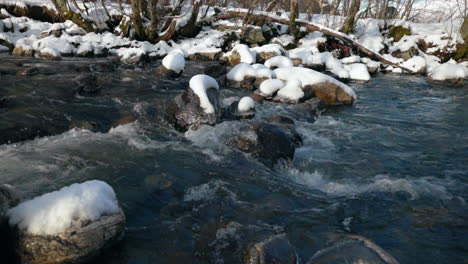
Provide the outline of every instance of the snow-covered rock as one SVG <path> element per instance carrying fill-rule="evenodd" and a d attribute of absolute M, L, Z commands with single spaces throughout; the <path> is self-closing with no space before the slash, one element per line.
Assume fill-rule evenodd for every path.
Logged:
<path fill-rule="evenodd" d="M 295 39 L 293 36 L 289 35 L 281 35 L 281 36 L 273 38 L 271 41 L 271 43 L 280 45 L 286 49 L 293 49 L 297 47 L 296 42 L 295 44 Z"/>
<path fill-rule="evenodd" d="M 301 47 L 317 47 L 321 44 L 325 43 L 327 40 L 323 33 L 316 31 L 310 33 L 303 38 L 298 41 L 298 46 Z"/>
<path fill-rule="evenodd" d="M 293 61 L 287 57 L 283 56 L 275 56 L 265 61 L 265 66 L 271 69 L 286 67 L 293 67 L 294 65 Z"/>
<path fill-rule="evenodd" d="M 182 94 L 176 96 L 172 102 L 168 104 L 166 111 L 166 120 L 176 128 L 181 131 L 186 131 L 190 128 L 195 129 L 203 125 L 215 125 L 221 116 L 221 108 L 219 100 L 219 85 L 215 79 L 207 75 L 200 74 L 192 77 L 189 83 L 189 88 L 185 90 Z"/>
<path fill-rule="evenodd" d="M 294 104 L 299 102 L 304 96 L 305 95 L 303 90 L 302 89 L 302 83 L 301 81 L 297 79 L 293 79 L 293 80 L 288 81 L 285 86 L 278 90 L 276 97 L 275 96 L 274 101 L 285 103 Z"/>
<path fill-rule="evenodd" d="M 404 36 L 401 40 L 397 42 L 391 47 L 389 51 L 393 57 L 398 58 L 400 58 L 406 61 L 410 59 L 418 54 L 417 40 L 418 38 L 414 36 Z"/>
<path fill-rule="evenodd" d="M 238 64 L 228 72 L 226 77 L 227 81 L 227 87 L 238 88 L 253 89 L 254 87 L 254 83 L 256 78 L 257 72 L 252 65 L 245 63 L 241 63 L 239 64 Z"/>
<path fill-rule="evenodd" d="M 9 223 L 14 229 L 15 235 L 15 250 L 22 263 L 31 263 L 35 264 L 46 263 L 78 263 L 95 256 L 104 248 L 119 240 L 123 234 L 125 225 L 125 216 L 120 208 L 114 191 L 106 182 L 94 180 L 69 186 L 22 203 L 8 211 Z"/>
<path fill-rule="evenodd" d="M 401 66 L 402 66 L 412 71 L 411 73 L 418 74 L 423 74 L 425 73 L 426 65 L 426 61 L 423 57 L 419 56 L 416 56 L 402 63 Z"/>
<path fill-rule="evenodd" d="M 449 63 L 442 64 L 438 66 L 433 68 L 429 74 L 429 79 L 431 82 L 443 84 L 447 84 L 451 85 L 460 86 L 464 84 L 464 79 L 468 78 L 468 71 L 467 67 L 461 64 L 452 63 L 448 62 Z"/>
<path fill-rule="evenodd" d="M 285 52 L 282 46 L 278 44 L 269 44 L 258 47 L 256 47 L 250 49 L 256 53 L 256 61 L 259 62 L 264 62 L 269 59 L 276 56 L 280 56 L 284 54 Z"/>
<path fill-rule="evenodd" d="M 255 101 L 250 97 L 244 97 L 239 101 L 238 106 L 238 111 L 242 113 L 248 112 L 253 110 L 254 108 L 255 110 Z"/>
<path fill-rule="evenodd" d="M 156 74 L 161 77 L 164 78 L 172 78 L 179 77 L 182 73 L 185 67 L 185 59 L 183 51 L 179 49 L 175 49 L 165 56 L 162 61 L 162 65 L 158 68 Z"/>
<path fill-rule="evenodd" d="M 359 82 L 366 82 L 370 80 L 370 75 L 368 71 L 368 69 L 366 65 L 361 63 L 355 63 L 351 64 L 345 65 L 345 69 L 348 70 L 349 74 L 351 80 Z"/>
<path fill-rule="evenodd" d="M 268 99 L 268 98 L 272 98 L 276 93 L 279 90 L 285 86 L 285 82 L 281 80 L 277 79 L 269 79 L 271 80 L 266 80 L 261 84 L 259 88 L 255 93 L 259 94 L 259 95 Z"/>
<path fill-rule="evenodd" d="M 243 44 L 238 44 L 232 49 L 230 53 L 227 54 L 228 58 L 228 60 L 231 66 L 234 66 L 240 63 L 253 64 L 256 62 L 256 56 L 255 51 L 251 50 L 247 45 Z"/>

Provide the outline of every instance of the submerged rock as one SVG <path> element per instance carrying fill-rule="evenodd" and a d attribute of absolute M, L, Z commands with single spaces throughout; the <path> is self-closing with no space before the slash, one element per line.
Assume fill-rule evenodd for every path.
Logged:
<path fill-rule="evenodd" d="M 296 264 L 297 260 L 296 253 L 294 248 L 284 235 L 278 235 L 270 238 L 261 242 L 255 244 L 251 246 L 246 255 L 243 263 L 248 264 Z"/>
<path fill-rule="evenodd" d="M 0 185 L 0 223 L 2 219 L 7 210 L 12 207 L 19 203 L 20 199 L 20 195 L 18 191 L 12 186 L 7 184 L 4 184 Z"/>
<path fill-rule="evenodd" d="M 181 76 L 182 72 L 180 72 L 178 73 L 172 70 L 168 69 L 163 65 L 161 65 L 156 71 L 156 75 L 161 78 L 172 79 L 172 78 L 176 78 L 180 76 Z"/>
<path fill-rule="evenodd" d="M 288 126 L 288 127 L 261 122 L 248 124 L 242 129 L 242 133 L 236 136 L 227 142 L 228 145 L 238 149 L 243 152 L 250 153 L 262 162 L 268 165 L 274 165 L 278 160 L 282 159 L 291 160 L 294 156 L 295 148 L 300 145 L 301 139 L 293 127 Z"/>
<path fill-rule="evenodd" d="M 348 93 L 340 86 L 332 82 L 323 82 L 316 84 L 312 85 L 308 85 L 303 88 L 306 95 L 310 95 L 313 97 L 317 97 L 321 99 L 325 105 L 348 105 L 353 104 L 354 100 L 353 96 Z"/>
<path fill-rule="evenodd" d="M 372 264 L 398 264 L 398 262 L 388 253 L 368 239 L 357 235 L 343 235 L 337 237 L 332 246 L 319 251 L 306 263 L 311 264 L 336 264 L 349 263 Z"/>
<path fill-rule="evenodd" d="M 225 117 L 229 119 L 252 119 L 255 115 L 255 100 L 250 97 L 245 97 L 240 100 L 241 101 L 236 101 L 231 104 L 225 111 Z"/>

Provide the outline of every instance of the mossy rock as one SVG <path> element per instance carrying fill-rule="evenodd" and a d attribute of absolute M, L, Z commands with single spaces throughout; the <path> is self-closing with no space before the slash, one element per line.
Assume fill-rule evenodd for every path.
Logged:
<path fill-rule="evenodd" d="M 411 35 L 411 33 L 410 29 L 406 28 L 405 28 L 402 26 L 395 26 L 390 28 L 387 34 L 387 38 L 393 38 L 394 41 L 397 42 L 406 35 Z"/>
<path fill-rule="evenodd" d="M 73 11 L 67 11 L 63 16 L 66 20 L 70 20 L 82 28 L 87 32 L 96 32 L 96 28 L 94 27 L 94 23 L 90 20 L 88 20 L 82 17 L 80 14 L 72 12 Z"/>
<path fill-rule="evenodd" d="M 462 60 L 467 60 L 468 58 L 468 45 L 466 42 L 465 44 L 461 44 L 457 45 L 456 53 L 453 58 L 453 59 L 457 61 Z"/>

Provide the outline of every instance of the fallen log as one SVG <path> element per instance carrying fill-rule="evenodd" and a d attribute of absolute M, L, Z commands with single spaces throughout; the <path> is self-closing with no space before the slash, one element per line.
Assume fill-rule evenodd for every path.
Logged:
<path fill-rule="evenodd" d="M 373 60 L 377 60 L 385 64 L 400 68 L 406 72 L 413 72 L 397 63 L 388 60 L 378 53 L 371 50 L 362 45 L 355 41 L 345 34 L 328 28 L 305 21 L 301 20 L 296 20 L 296 25 L 299 27 L 304 27 L 307 31 L 311 32 L 316 31 L 320 32 L 328 36 L 334 37 L 357 49 L 368 56 Z M 274 16 L 269 15 L 262 12 L 255 12 L 250 14 L 244 11 L 235 10 L 237 11 L 226 11 L 215 16 L 210 19 L 210 21 L 215 21 L 225 19 L 239 18 L 243 18 L 247 15 L 252 16 L 259 20 L 261 20 L 287 25 L 289 25 L 289 20 L 280 17 Z"/>

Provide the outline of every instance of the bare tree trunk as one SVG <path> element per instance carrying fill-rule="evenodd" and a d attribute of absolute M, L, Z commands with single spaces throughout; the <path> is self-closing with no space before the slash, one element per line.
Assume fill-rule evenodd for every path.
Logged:
<path fill-rule="evenodd" d="M 338 7 L 340 6 L 341 2 L 341 0 L 336 0 L 333 2 L 333 6 L 332 10 L 331 15 L 337 15 Z"/>
<path fill-rule="evenodd" d="M 346 34 L 350 33 L 353 30 L 356 18 L 357 13 L 359 12 L 360 6 L 360 0 L 352 0 L 351 7 L 350 7 L 348 16 L 346 18 L 342 28 L 341 31 L 342 32 Z"/>
<path fill-rule="evenodd" d="M 298 36 L 298 34 L 299 32 L 296 24 L 296 20 L 298 12 L 298 0 L 290 0 L 290 9 L 289 26 L 290 32 L 296 39 Z"/>
<path fill-rule="evenodd" d="M 56 9 L 60 14 L 63 14 L 67 12 L 68 11 L 67 0 L 51 0 L 51 1 Z"/>
<path fill-rule="evenodd" d="M 150 21 L 150 25 L 147 32 L 148 40 L 153 43 L 157 41 L 158 39 L 158 27 L 159 21 L 157 11 L 158 0 L 149 0 L 149 9 Z"/>
<path fill-rule="evenodd" d="M 199 33 L 197 29 L 197 24 L 196 24 L 198 16 L 202 2 L 198 0 L 196 0 L 194 3 L 191 16 L 186 25 L 179 30 L 179 34 L 184 37 L 194 37 Z"/>
<path fill-rule="evenodd" d="M 131 0 L 131 5 L 132 11 L 131 18 L 135 34 L 135 39 L 140 40 L 144 40 L 145 36 L 142 23 L 141 12 L 140 8 L 141 4 L 140 5 L 140 0 Z"/>

